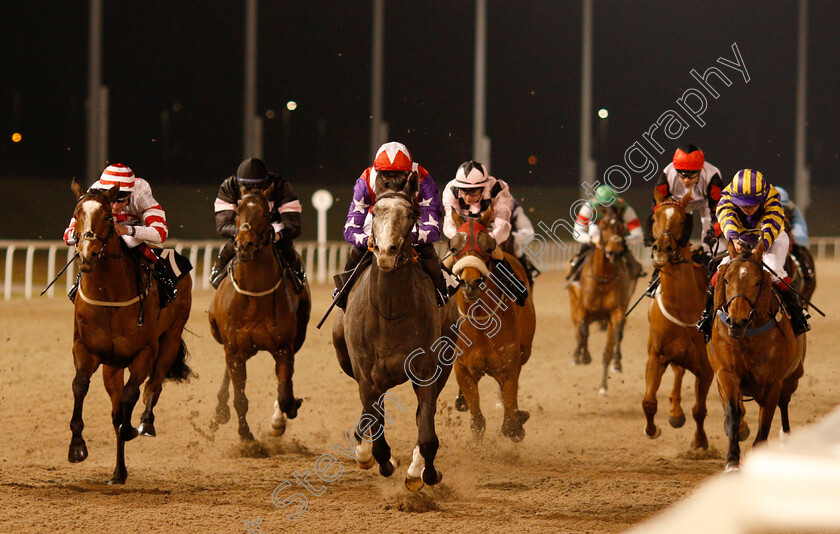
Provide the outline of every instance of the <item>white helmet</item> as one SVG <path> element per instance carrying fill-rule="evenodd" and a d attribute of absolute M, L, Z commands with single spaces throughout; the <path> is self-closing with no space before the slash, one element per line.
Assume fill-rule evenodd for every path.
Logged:
<path fill-rule="evenodd" d="M 485 168 L 481 163 L 474 161 L 467 161 L 460 165 L 455 176 L 454 186 L 461 189 L 473 189 L 485 186 L 490 178 Z"/>

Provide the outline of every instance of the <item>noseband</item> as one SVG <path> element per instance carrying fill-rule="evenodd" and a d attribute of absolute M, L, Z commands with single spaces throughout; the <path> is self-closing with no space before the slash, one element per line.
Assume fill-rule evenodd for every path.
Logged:
<path fill-rule="evenodd" d="M 417 253 L 414 249 L 410 236 L 414 225 L 409 225 L 404 235 L 401 236 L 403 245 L 395 261 L 394 271 L 410 263 L 415 263 L 419 260 Z M 370 209 L 371 218 L 375 217 L 372 206 L 381 200 L 391 198 L 397 198 L 407 201 L 410 205 L 414 205 L 413 201 L 403 192 L 389 190 L 377 197 Z M 373 253 L 376 239 L 373 233 L 373 226 L 371 226 L 371 235 L 368 241 L 368 250 Z"/>
<path fill-rule="evenodd" d="M 748 322 L 751 322 L 756 319 L 755 315 L 756 311 L 756 303 L 744 294 L 742 293 L 737 293 L 726 300 L 722 307 L 723 312 L 729 317 L 728 308 L 730 303 L 737 298 L 742 298 L 748 302 L 750 306 L 750 313 L 748 317 Z M 763 273 L 763 267 L 760 262 L 757 261 L 750 258 L 740 258 L 740 257 L 732 260 L 729 265 L 731 265 L 737 262 L 747 262 L 755 264 L 759 267 L 759 272 Z M 757 300 L 764 288 L 765 282 L 763 274 L 760 278 L 760 283 L 756 299 Z M 725 277 L 722 283 L 726 284 Z"/>
<path fill-rule="evenodd" d="M 250 223 L 249 222 L 245 222 L 240 225 L 237 225 L 236 231 L 238 235 L 241 232 L 249 232 L 255 235 L 257 239 L 254 243 L 255 247 L 254 251 L 256 252 L 271 242 L 272 238 L 272 233 L 269 229 L 271 228 L 270 222 L 266 227 L 264 231 L 259 235 L 255 233 Z M 258 196 L 254 193 L 250 193 L 246 197 L 251 195 Z M 244 196 L 242 200 L 246 199 Z"/>
<path fill-rule="evenodd" d="M 101 242 L 104 249 L 108 242 L 113 236 L 115 232 L 115 226 L 113 214 L 109 211 L 105 218 L 109 225 L 108 234 L 104 238 L 97 235 L 90 229 L 80 236 L 78 234 L 74 236 L 75 240 L 75 247 L 77 250 L 80 243 L 86 240 L 96 240 Z M 100 200 L 104 206 L 110 206 L 110 200 L 106 195 L 97 191 L 90 191 L 80 196 L 77 202 L 77 206 L 86 200 L 93 199 Z M 106 255 L 99 253 L 94 254 L 103 258 L 112 257 L 122 257 L 124 254 L 116 255 Z"/>

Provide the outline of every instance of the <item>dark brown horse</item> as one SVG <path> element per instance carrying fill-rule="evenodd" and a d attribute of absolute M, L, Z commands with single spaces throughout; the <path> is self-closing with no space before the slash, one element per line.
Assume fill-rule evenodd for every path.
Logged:
<path fill-rule="evenodd" d="M 717 314 L 707 350 L 711 366 L 714 372 L 726 418 L 725 429 L 729 442 L 726 470 L 738 469 L 740 464 L 739 427 L 742 414 L 738 404 L 742 395 L 752 396 L 760 406 L 759 423 L 754 445 L 767 440 L 776 406 L 780 408 L 783 434 L 789 433 L 788 405 L 802 375 L 806 344 L 806 335 L 794 337 L 789 318 L 779 311 L 780 305 L 773 293 L 770 275 L 761 265 L 764 248 L 762 244 L 752 252 L 737 254 L 731 241 L 728 246 L 731 263 L 721 266 L 718 272 L 714 303 Z"/>
<path fill-rule="evenodd" d="M 517 305 L 504 281 L 491 275 L 488 265 L 490 254 L 497 244 L 487 230 L 492 220 L 492 208 L 488 208 L 479 219 L 462 220 L 456 211 L 451 214 L 458 230 L 449 243 L 456 260 L 452 271 L 461 278 L 463 288 L 456 294 L 459 315 L 468 319 L 462 322 L 457 344 L 461 352 L 454 365 L 456 378 L 471 413 L 471 429 L 478 440 L 485 430 L 485 420 L 480 407 L 478 383 L 484 374 L 489 374 L 500 385 L 504 410 L 502 434 L 514 441 L 522 441 L 525 433 L 523 425 L 530 414 L 518 409 L 518 382 L 521 368 L 530 358 L 536 323 L 534 305 L 525 270 L 513 255 L 503 253 L 515 276 L 529 291 L 524 307 Z M 489 329 L 485 326 L 491 319 L 498 322 L 498 328 Z M 478 328 L 473 321 L 484 328 Z"/>
<path fill-rule="evenodd" d="M 587 364 L 592 361 L 588 348 L 589 325 L 594 321 L 607 322 L 607 341 L 603 357 L 603 371 L 599 394 L 606 395 L 608 370 L 611 362 L 615 371 L 621 372 L 621 352 L 620 348 L 625 322 L 625 311 L 635 288 L 636 280 L 631 277 L 627 266 L 622 257 L 627 247 L 625 240 L 626 232 L 625 225 L 614 209 L 608 209 L 604 218 L 599 218 L 597 222 L 600 232 L 600 239 L 594 250 L 581 269 L 580 282 L 572 282 L 568 286 L 577 345 L 573 353 L 573 364 Z"/>
<path fill-rule="evenodd" d="M 294 419 L 303 400 L 294 398 L 292 379 L 294 368 L 294 356 L 304 343 L 311 306 L 310 291 L 307 283 L 300 295 L 295 294 L 290 277 L 294 276 L 276 257 L 272 244 L 273 233 L 269 218 L 268 200 L 273 192 L 273 185 L 262 193 L 250 193 L 243 187 L 241 200 L 236 209 L 236 256 L 230 274 L 222 282 L 216 292 L 208 316 L 213 337 L 224 346 L 226 369 L 218 396 L 217 422 L 223 424 L 229 422 L 229 382 L 233 382 L 234 404 L 238 417 L 240 439 L 254 440 L 246 419 L 248 400 L 245 395 L 246 373 L 246 362 L 260 350 L 270 351 L 275 361 L 275 371 L 278 383 L 278 392 L 271 423 L 275 435 L 282 435 L 285 430 L 285 418 Z"/>
<path fill-rule="evenodd" d="M 88 452 L 82 433 L 84 426 L 82 417 L 83 405 L 92 374 L 102 364 L 104 384 L 112 404 L 112 421 L 117 441 L 117 455 L 116 466 L 110 484 L 123 484 L 127 476 L 124 454 L 124 443 L 135 438 L 139 432 L 131 424 L 132 413 L 140 394 L 139 387 L 149 377 L 144 392 L 145 411 L 141 419 L 141 432 L 152 437 L 155 433 L 153 409 L 158 400 L 164 379 L 185 380 L 192 373 L 185 363 L 186 351 L 181 335 L 190 313 L 192 280 L 188 274 L 176 284 L 177 296 L 166 308 L 160 310 L 158 291 L 148 272 L 127 255 L 122 239 L 116 234 L 111 205 L 119 191 L 118 185 L 106 192 L 86 192 L 74 178 L 71 187 L 78 201 L 75 210 L 75 237 L 82 276 L 75 302 L 73 355 L 76 372 L 72 386 L 75 402 L 70 426 L 72 435 L 68 456 L 70 462 L 81 462 L 87 458 Z M 142 305 L 144 318 L 143 325 L 137 326 Z M 124 369 L 129 369 L 128 382 L 124 381 Z"/>
<path fill-rule="evenodd" d="M 656 396 L 665 369 L 671 364 L 675 372 L 675 385 L 671 395 L 671 411 L 669 422 L 675 428 L 681 427 L 686 420 L 680 404 L 680 387 L 685 368 L 695 375 L 695 404 L 692 412 L 696 425 L 692 448 L 708 449 L 708 442 L 704 427 L 707 394 L 714 377 L 705 350 L 702 335 L 694 325 L 704 309 L 707 280 L 705 270 L 691 261 L 689 242 L 693 221 L 684 209 L 692 197 L 686 194 L 681 201 L 664 201 L 657 191 L 657 204 L 653 219 L 652 262 L 659 271 L 660 285 L 648 314 L 650 325 L 647 349 L 646 390 L 642 405 L 647 421 L 645 433 L 649 438 L 657 438 L 662 432 L 654 423 L 657 406 Z"/>
<path fill-rule="evenodd" d="M 362 405 L 362 414 L 355 428 L 355 457 L 360 467 L 368 470 L 377 461 L 381 475 L 390 476 L 399 465 L 385 438 L 383 403 L 388 390 L 411 379 L 418 405 L 416 415 L 418 436 L 404 483 L 409 490 L 418 491 L 426 484 L 438 484 L 442 476 L 433 463 L 440 443 L 435 430 L 436 401 L 451 371 L 451 365 L 441 364 L 435 351 L 442 352 L 441 345 L 449 343 L 451 352 L 455 343 L 441 337 L 442 329 L 458 319 L 453 300 L 440 310 L 436 305 L 433 283 L 415 262 L 411 233 L 418 216 L 412 199 L 417 186 L 415 177 L 409 194 L 388 191 L 378 197 L 372 209 L 372 230 L 369 246 L 375 258 L 370 267 L 362 273 L 348 295 L 346 310 L 338 313 L 334 322 L 332 336 L 338 360 L 343 371 L 357 382 Z"/>

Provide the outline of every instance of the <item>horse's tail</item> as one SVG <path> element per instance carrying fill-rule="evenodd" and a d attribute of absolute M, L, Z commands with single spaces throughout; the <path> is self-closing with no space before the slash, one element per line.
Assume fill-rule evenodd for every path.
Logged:
<path fill-rule="evenodd" d="M 197 376 L 186 363 L 187 357 L 190 355 L 182 338 L 175 360 L 166 375 L 166 379 L 178 382 L 183 382 L 187 380 L 191 377 L 197 377 Z"/>

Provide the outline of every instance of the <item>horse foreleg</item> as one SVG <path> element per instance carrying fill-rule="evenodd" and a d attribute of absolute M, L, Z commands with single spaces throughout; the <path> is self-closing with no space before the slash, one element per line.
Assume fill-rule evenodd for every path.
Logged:
<path fill-rule="evenodd" d="M 760 402 L 759 425 L 753 445 L 754 446 L 762 442 L 767 440 L 775 412 L 776 407 L 779 403 L 781 386 L 779 383 L 770 388 L 766 389 L 763 397 Z"/>
<path fill-rule="evenodd" d="M 599 390 L 599 394 L 603 396 L 607 394 L 607 382 L 610 363 L 615 357 L 615 352 L 623 323 L 623 313 L 619 310 L 613 310 L 609 321 L 607 333 L 607 340 L 603 355 L 602 364 L 602 379 Z M 621 316 L 620 320 L 617 315 Z"/>
<path fill-rule="evenodd" d="M 84 400 L 89 388 L 90 378 L 98 367 L 100 362 L 99 358 L 88 351 L 86 347 L 77 341 L 73 348 L 74 361 L 76 373 L 72 383 L 72 389 L 74 397 L 74 407 L 70 425 L 72 436 L 67 458 L 72 464 L 83 461 L 89 456 L 82 434 L 84 424 L 82 416 Z"/>
<path fill-rule="evenodd" d="M 245 385 L 247 376 L 246 367 L 246 356 L 235 353 L 233 349 L 226 346 L 226 362 L 229 375 L 233 384 L 234 398 L 233 404 L 237 413 L 239 426 L 238 431 L 241 440 L 253 441 L 254 437 L 250 430 L 249 426 L 246 419 L 249 403 L 245 393 Z"/>
<path fill-rule="evenodd" d="M 710 368 L 695 377 L 695 386 L 696 398 L 692 413 L 696 426 L 695 436 L 692 442 L 692 448 L 708 450 L 708 440 L 704 428 L 704 422 L 707 414 L 706 401 L 713 377 Z"/>
<path fill-rule="evenodd" d="M 658 353 L 653 349 L 649 347 L 649 353 L 647 362 L 645 375 L 646 383 L 646 391 L 642 402 L 642 406 L 646 419 L 645 433 L 647 437 L 653 439 L 658 438 L 661 434 L 661 430 L 654 424 L 654 418 L 657 411 L 657 406 L 658 402 L 656 396 L 661 383 L 662 376 L 667 366 L 662 363 Z"/>
<path fill-rule="evenodd" d="M 750 429 L 746 420 L 746 411 L 745 406 L 742 400 L 739 400 L 740 425 L 739 426 L 739 441 L 743 442 L 749 437 L 750 433 Z"/>
<path fill-rule="evenodd" d="M 157 436 L 154 424 L 155 416 L 153 410 L 159 399 L 166 376 L 179 354 L 182 342 L 181 337 L 182 327 L 169 331 L 160 337 L 158 356 L 155 362 L 149 378 L 145 385 L 143 394 L 145 409 L 141 417 L 141 422 L 137 430 L 141 436 L 152 437 Z"/>
<path fill-rule="evenodd" d="M 479 393 L 477 384 L 478 382 L 472 375 L 468 367 L 462 363 L 462 359 L 458 358 L 454 363 L 456 379 L 465 400 L 471 416 L 470 426 L 473 436 L 476 441 L 480 441 L 484 433 L 486 426 L 485 419 L 481 411 Z M 462 358 L 467 357 L 462 354 Z"/>
<path fill-rule="evenodd" d="M 670 366 L 674 374 L 674 380 L 672 390 L 669 396 L 670 405 L 669 424 L 674 428 L 680 428 L 684 425 L 686 418 L 683 410 L 681 406 L 681 392 L 682 382 L 685 372 L 684 368 L 675 364 L 671 364 Z"/>
<path fill-rule="evenodd" d="M 729 441 L 729 445 L 725 467 L 725 471 L 740 470 L 740 458 L 739 429 L 741 421 L 741 412 L 739 404 L 739 377 L 730 372 L 718 371 L 715 376 L 721 401 L 723 406 L 725 417 L 724 429 Z"/>
<path fill-rule="evenodd" d="M 442 473 L 435 468 L 434 462 L 439 445 L 439 441 L 436 434 L 434 417 L 436 409 L 437 389 L 434 384 L 427 386 L 421 386 L 413 385 L 418 402 L 416 421 L 418 429 L 418 441 L 413 453 L 413 461 L 407 472 L 405 483 L 408 490 L 419 491 L 425 484 L 434 485 L 442 481 Z M 421 467 L 418 456 L 423 459 Z"/>
<path fill-rule="evenodd" d="M 518 410 L 518 380 L 520 372 L 520 368 L 515 366 L 500 384 L 502 393 L 502 399 L 504 407 L 504 418 L 502 428 L 502 434 L 515 442 L 523 441 L 525 435 L 525 431 L 523 425 L 529 418 L 529 412 Z"/>
<path fill-rule="evenodd" d="M 360 466 L 365 469 L 371 467 L 374 459 L 379 465 L 379 469 L 381 476 L 390 477 L 399 465 L 399 461 L 394 457 L 385 437 L 383 396 L 371 386 L 360 384 L 360 396 L 363 406 L 363 413 L 356 425 L 355 436 L 358 444 L 357 453 L 357 460 Z"/>
<path fill-rule="evenodd" d="M 230 419 L 230 410 L 228 405 L 229 395 L 230 376 L 226 365 L 222 379 L 222 383 L 218 392 L 217 395 L 218 404 L 215 410 L 216 414 L 216 423 L 221 424 L 226 424 Z"/>
<path fill-rule="evenodd" d="M 138 434 L 138 430 L 132 426 L 131 420 L 134 408 L 140 396 L 140 386 L 146 379 L 152 370 L 157 352 L 157 347 L 141 350 L 135 357 L 132 363 L 129 367 L 129 378 L 126 382 L 122 392 L 121 406 L 123 419 L 120 428 L 120 436 L 123 441 L 132 441 Z"/>
<path fill-rule="evenodd" d="M 576 320 L 575 336 L 577 343 L 576 349 L 573 354 L 572 365 L 582 364 L 587 365 L 591 363 L 591 355 L 588 349 L 589 322 L 586 317 L 581 317 Z"/>
<path fill-rule="evenodd" d="M 621 343 L 623 339 L 623 332 L 626 322 L 624 314 L 625 310 L 622 308 L 616 308 L 611 314 L 611 322 L 616 325 L 614 332 L 614 350 L 612 358 L 612 370 L 619 373 L 623 373 L 622 364 Z"/>
<path fill-rule="evenodd" d="M 272 353 L 275 360 L 275 371 L 278 383 L 278 395 L 277 399 L 280 410 L 286 414 L 289 419 L 294 419 L 297 415 L 298 409 L 302 403 L 302 399 L 294 397 L 292 379 L 294 371 L 294 355 L 291 345 Z"/>
<path fill-rule="evenodd" d="M 125 443 L 120 434 L 120 427 L 123 418 L 122 409 L 122 398 L 124 378 L 124 370 L 107 366 L 103 366 L 103 382 L 112 404 L 111 418 L 117 442 L 116 463 L 112 479 L 108 482 L 110 485 L 119 484 L 124 484 L 127 477 L 127 470 L 125 464 L 125 454 L 124 456 Z"/>

